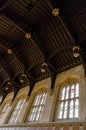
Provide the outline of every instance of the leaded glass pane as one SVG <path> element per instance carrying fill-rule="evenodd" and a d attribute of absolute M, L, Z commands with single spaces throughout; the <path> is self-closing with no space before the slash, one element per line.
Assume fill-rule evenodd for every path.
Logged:
<path fill-rule="evenodd" d="M 61 102 L 59 109 L 60 112 L 58 118 L 61 119 L 62 118 L 63 110 L 63 104 L 65 103 Z"/>
<path fill-rule="evenodd" d="M 65 88 L 63 88 L 62 91 L 62 95 L 61 100 L 64 100 L 65 96 Z"/>
<path fill-rule="evenodd" d="M 38 121 L 42 114 L 42 113 L 46 99 L 47 95 L 45 92 L 41 92 L 41 90 L 38 94 L 37 92 L 37 96 L 36 94 L 34 101 L 33 102 L 32 108 L 31 108 L 29 116 L 27 120 L 30 121 Z"/>
<path fill-rule="evenodd" d="M 20 99 L 17 103 L 12 114 L 11 115 L 11 116 L 8 122 L 11 123 L 13 123 L 17 121 L 18 117 L 19 116 L 25 101 L 24 97 L 23 99 Z"/>
<path fill-rule="evenodd" d="M 74 105 L 74 101 L 72 99 L 70 102 L 69 114 L 69 118 L 73 118 L 73 113 Z"/>
<path fill-rule="evenodd" d="M 73 83 L 70 82 L 64 85 L 66 87 L 62 87 L 59 101 L 59 109 L 56 110 L 58 110 L 58 114 L 55 114 L 59 116 L 55 118 L 61 119 L 74 118 L 78 118 L 79 116 L 79 83 L 71 82 Z"/>
<path fill-rule="evenodd" d="M 79 100 L 77 98 L 75 101 L 75 117 L 78 117 L 79 111 Z"/>
<path fill-rule="evenodd" d="M 68 101 L 66 101 L 64 107 L 64 113 L 63 118 L 67 118 L 67 113 L 68 105 Z"/>
<path fill-rule="evenodd" d="M 79 95 L 79 84 L 77 82 L 76 86 L 76 90 L 75 97 L 78 97 Z"/>
<path fill-rule="evenodd" d="M 69 85 L 66 89 L 66 95 L 65 99 L 68 99 L 69 97 Z"/>
<path fill-rule="evenodd" d="M 74 87 L 74 83 L 71 87 L 71 89 L 70 98 L 74 98 L 75 88 Z"/>

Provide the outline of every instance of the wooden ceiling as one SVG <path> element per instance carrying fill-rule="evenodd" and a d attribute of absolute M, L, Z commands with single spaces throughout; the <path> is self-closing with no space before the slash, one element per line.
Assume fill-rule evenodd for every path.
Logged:
<path fill-rule="evenodd" d="M 75 58 L 73 55 L 73 47 L 75 46 L 79 46 L 83 55 L 84 55 L 84 62 L 86 59 L 86 46 L 85 48 L 86 40 L 86 0 L 31 0 L 0 0 L 0 84 L 1 94 L 3 90 L 3 92 L 7 93 L 14 89 L 14 88 L 18 88 L 18 89 L 24 86 L 29 83 L 31 85 L 38 81 L 46 78 L 50 76 L 53 71 L 56 75 L 57 74 L 78 65 L 82 63 L 81 62 L 80 57 Z M 59 15 L 57 16 L 53 16 L 51 11 L 55 8 L 59 8 Z M 26 34 L 30 34 L 31 36 L 28 40 L 25 36 Z M 41 72 L 41 70 L 44 66 L 45 72 Z M 17 92 L 16 90 L 15 93 Z"/>

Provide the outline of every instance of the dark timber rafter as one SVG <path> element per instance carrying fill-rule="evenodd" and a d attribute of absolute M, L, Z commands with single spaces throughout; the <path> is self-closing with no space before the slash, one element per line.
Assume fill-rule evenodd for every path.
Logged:
<path fill-rule="evenodd" d="M 14 91 L 14 95 L 12 100 L 14 100 L 17 94 L 19 89 L 18 85 L 17 85 L 13 82 L 14 81 L 10 82 L 10 77 L 6 71 L 2 68 L 1 67 L 0 72 L 3 71 L 4 73 L 3 74 L 5 75 L 1 75 L 3 83 L 2 81 L 1 86 L 3 86 L 4 90 L 1 88 L 0 87 L 0 91 L 2 96 L 2 100 L 1 104 L 3 102 L 4 98 L 5 98 L 7 93 L 6 92 L 4 86 L 6 87 L 7 85 L 11 85 L 10 86 L 13 90 Z M 9 49 L 5 46 L 1 44 L 0 43 L 0 47 L 4 50 L 5 50 L 5 52 Z M 2 74 L 1 72 L 0 74 Z M 8 81 L 9 81 L 9 82 L 8 83 Z"/>
<path fill-rule="evenodd" d="M 16 27 L 19 28 L 21 31 L 23 31 L 24 33 L 26 33 L 31 31 L 31 28 L 24 23 L 22 23 L 22 20 L 19 19 L 19 17 L 15 19 L 14 15 L 13 14 L 11 14 L 12 12 L 10 12 L 8 13 L 8 12 L 7 13 L 5 11 L 0 14 L 0 17 L 5 17 L 8 18 L 11 22 L 13 22 L 13 24 L 15 24 Z M 17 14 L 16 14 L 16 17 L 17 17 Z M 25 27 L 26 25 L 27 27 Z M 21 21 L 21 22 L 20 21 Z"/>
<path fill-rule="evenodd" d="M 28 92 L 28 95 L 29 97 L 33 89 L 35 83 L 35 79 L 33 79 L 33 76 L 32 78 L 30 74 L 27 74 L 27 79 L 28 77 L 29 81 L 28 80 L 30 88 Z"/>
<path fill-rule="evenodd" d="M 46 63 L 48 64 L 49 72 L 50 70 L 51 82 L 51 89 L 55 88 L 54 87 L 56 76 L 57 75 L 56 71 L 53 70 L 51 65 L 49 61 L 50 58 L 51 60 L 51 57 L 53 57 L 53 55 L 49 57 L 49 59 L 48 59 L 46 59 Z M 46 4 L 50 7 L 52 13 L 53 7 L 49 1 L 47 0 L 45 0 Z M 58 52 L 56 51 L 54 55 Z"/>
<path fill-rule="evenodd" d="M 56 77 L 56 72 L 54 71 L 53 70 L 50 64 L 48 59 L 45 60 L 47 61 L 44 61 L 48 64 L 48 68 L 50 72 L 51 80 L 51 89 L 55 88 L 54 87 L 54 85 Z M 43 55 L 43 57 L 45 57 L 46 58 L 45 54 L 41 48 L 39 44 L 40 43 L 36 43 L 36 44 L 39 48 L 41 51 Z M 34 85 L 33 83 L 32 86 Z"/>
<path fill-rule="evenodd" d="M 3 44 L 8 41 L 10 42 L 14 42 L 12 43 L 16 42 L 11 38 L 7 37 L 9 36 L 5 36 L 1 34 L 0 35 L 0 44 Z"/>
<path fill-rule="evenodd" d="M 78 37 L 77 32 L 72 26 L 68 26 L 70 30 L 71 34 L 75 41 L 74 45 L 79 47 L 80 49 L 79 54 L 80 52 L 80 57 L 82 65 L 83 65 L 85 77 L 86 77 L 86 58 L 84 49 L 83 45 L 86 41 L 85 39 L 83 43 L 83 40 L 82 43 L 79 39 L 79 35 Z M 83 10 L 78 11 L 78 13 L 74 15 L 69 19 L 69 23 L 73 22 L 73 19 L 77 18 L 79 15 L 79 18 L 81 14 L 85 12 L 85 9 L 81 9 Z M 84 39 L 86 34 L 84 32 L 83 37 Z M 67 18 L 66 21 L 68 20 Z M 57 1 L 57 3 L 58 3 L 58 2 Z M 61 6 L 61 5 L 60 4 L 60 6 Z M 60 18 L 60 20 L 61 20 L 61 19 Z M 64 24 L 64 23 L 63 22 L 63 24 Z M 80 44 L 80 42 L 81 42 L 81 43 Z"/>
<path fill-rule="evenodd" d="M 7 4 L 8 6 L 11 1 L 12 0 L 1 0 L 0 3 L 0 11 L 1 11 L 7 7 Z"/>
<path fill-rule="evenodd" d="M 2 101 L 0 103 L 1 105 L 4 100 L 7 94 L 7 93 L 4 89 L 0 88 L 0 92 L 2 97 Z"/>
<path fill-rule="evenodd" d="M 86 28 L 85 15 L 86 17 L 85 8 L 85 4 L 86 4 L 85 0 L 79 0 L 79 2 L 76 0 L 71 0 L 71 2 L 67 0 L 57 0 L 59 1 L 53 0 L 27 0 L 20 1 L 22 0 L 1 0 L 0 3 L 0 45 L 4 45 L 6 47 L 0 46 L 0 65 L 2 65 L 2 68 L 0 72 L 0 85 L 3 89 L 1 93 L 4 91 L 8 93 L 8 90 L 10 93 L 13 89 L 13 100 L 14 100 L 19 89 L 29 84 L 29 89 L 28 96 L 30 95 L 33 89 L 35 82 L 39 80 L 39 81 L 44 79 L 48 77 L 51 77 L 51 88 L 53 89 L 54 87 L 56 76 L 59 73 L 81 64 L 82 63 L 84 67 L 85 73 L 85 77 L 86 75 L 86 48 L 85 44 L 86 40 L 85 41 Z M 76 58 L 74 56 L 73 50 L 76 45 L 80 48 L 80 57 Z M 26 40 L 26 34 L 31 34 L 31 39 L 27 38 Z M 8 53 L 8 49 L 13 51 L 11 55 L 8 54 Z M 47 65 L 43 73 L 43 64 Z M 3 69 L 7 72 L 8 76 L 4 75 L 3 73 L 4 73 Z M 53 15 L 55 14 L 55 10 L 57 10 L 57 15 Z M 80 58 L 81 56 L 81 60 L 80 62 Z M 6 94 L 1 94 L 4 95 Z"/>
<path fill-rule="evenodd" d="M 57 74 L 55 70 L 53 68 L 50 62 L 49 61 L 47 62 L 50 73 L 51 79 L 51 89 L 55 88 L 54 87 Z"/>
<path fill-rule="evenodd" d="M 60 48 L 59 49 L 59 50 L 54 51 L 54 52 L 49 58 L 48 56 L 48 60 L 52 59 L 54 56 L 62 51 L 65 51 L 66 49 L 73 48 L 74 45 L 66 45 Z"/>
<path fill-rule="evenodd" d="M 2 13 L 1 12 L 0 17 L 4 18 L 5 17 L 11 21 L 15 26 L 17 28 L 18 28 L 25 33 L 29 31 L 28 28 L 23 27 L 19 21 L 12 16 L 7 13 L 8 14 L 4 13 Z"/>
<path fill-rule="evenodd" d="M 29 80 L 30 89 L 29 90 L 28 95 L 29 97 L 33 89 L 35 82 L 31 80 Z"/>
<path fill-rule="evenodd" d="M 13 101 L 14 101 L 17 94 L 19 90 L 19 89 L 18 85 L 14 82 L 12 80 L 11 84 L 12 83 L 14 94 L 12 100 Z"/>

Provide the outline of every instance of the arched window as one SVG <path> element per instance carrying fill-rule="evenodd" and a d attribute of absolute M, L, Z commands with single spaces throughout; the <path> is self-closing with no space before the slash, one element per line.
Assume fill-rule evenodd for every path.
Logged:
<path fill-rule="evenodd" d="M 65 85 L 61 87 L 60 97 L 59 98 L 59 102 L 57 107 L 56 116 L 55 118 L 57 119 L 55 120 L 60 119 L 67 119 L 78 118 L 79 116 L 79 83 L 77 82 L 70 82 L 65 84 L 63 84 Z"/>
<path fill-rule="evenodd" d="M 46 100 L 47 94 L 45 91 L 40 91 L 36 93 L 32 106 L 30 110 L 29 117 L 28 115 L 27 121 L 31 122 L 36 121 L 38 121 L 41 117 L 44 106 Z"/>
<path fill-rule="evenodd" d="M 0 123 L 2 123 L 2 121 L 3 117 L 7 114 L 6 113 L 10 107 L 10 102 L 5 102 L 1 110 L 0 115 Z"/>
<path fill-rule="evenodd" d="M 9 123 L 16 123 L 19 116 L 24 105 L 25 99 L 26 101 L 25 96 L 22 97 L 20 97 L 17 102 L 16 106 L 15 106 L 13 111 L 8 122 Z"/>

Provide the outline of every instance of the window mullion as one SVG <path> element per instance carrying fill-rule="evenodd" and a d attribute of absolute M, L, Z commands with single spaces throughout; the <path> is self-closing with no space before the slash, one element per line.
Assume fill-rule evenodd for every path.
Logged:
<path fill-rule="evenodd" d="M 27 120 L 30 121 L 38 121 L 41 115 L 43 108 L 43 107 L 45 103 L 46 97 L 46 93 L 42 91 L 41 91 L 36 94 L 38 95 L 36 95 L 34 100 L 33 103 L 32 110 L 31 108 L 29 116 Z"/>
<path fill-rule="evenodd" d="M 75 106 L 76 94 L 76 83 L 74 83 L 74 91 L 75 89 L 74 94 L 74 100 L 73 98 L 74 102 L 73 113 L 73 117 L 75 117 Z"/>
<path fill-rule="evenodd" d="M 67 88 L 66 86 L 65 89 L 65 94 L 63 104 L 64 104 L 63 107 L 63 111 L 62 118 L 64 118 L 64 114 L 65 108 L 66 96 L 67 90 L 66 92 Z"/>
<path fill-rule="evenodd" d="M 77 85 L 76 87 L 77 83 L 73 81 L 73 82 L 66 84 L 64 88 L 62 89 L 60 90 L 62 90 L 60 95 L 59 104 L 59 109 L 57 115 L 58 115 L 58 119 L 63 119 L 68 118 L 66 119 L 71 118 L 75 118 L 76 110 L 77 112 L 79 107 L 76 105 L 79 104 L 77 100 L 78 98 L 79 100 L 79 96 L 77 97 L 76 98 L 76 94 L 78 90 L 78 88 Z M 63 101 L 63 107 L 61 104 Z M 77 86 L 77 89 L 76 88 Z"/>
<path fill-rule="evenodd" d="M 36 99 L 34 99 L 35 101 L 34 103 L 36 105 L 33 107 L 33 110 L 35 108 L 35 110 L 34 113 L 32 113 L 33 114 L 33 120 L 32 121 L 35 121 L 37 116 L 37 112 L 38 112 L 39 101 L 40 102 L 40 94 L 38 95 L 37 102 L 36 102 Z M 35 98 L 36 98 L 36 97 Z"/>
<path fill-rule="evenodd" d="M 39 110 L 41 102 L 42 95 L 40 93 L 39 104 L 38 105 L 36 114 L 35 119 L 36 120 L 37 115 L 38 117 L 39 111 Z M 39 119 L 38 118 L 38 120 L 39 120 Z"/>

